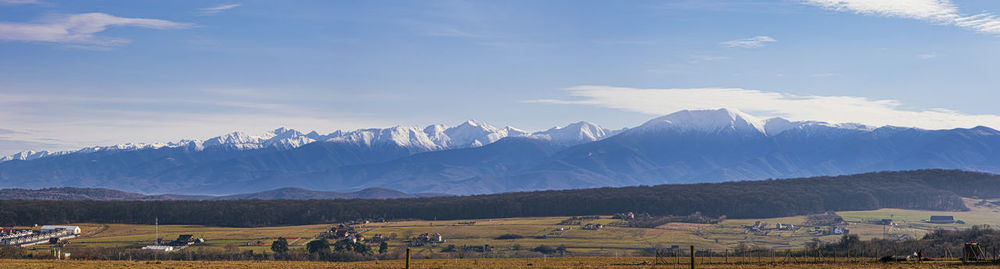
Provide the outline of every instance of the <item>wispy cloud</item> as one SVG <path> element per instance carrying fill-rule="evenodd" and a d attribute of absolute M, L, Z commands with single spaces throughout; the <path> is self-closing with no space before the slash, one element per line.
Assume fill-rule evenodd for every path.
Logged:
<path fill-rule="evenodd" d="M 927 53 L 923 54 L 918 54 L 916 57 L 919 59 L 926 60 L 933 59 L 937 57 L 936 53 Z"/>
<path fill-rule="evenodd" d="M 438 37 L 462 38 L 483 39 L 495 38 L 491 35 L 462 29 L 453 25 L 444 23 L 437 23 L 418 21 L 407 20 L 402 23 L 412 28 L 416 33 L 427 36 Z"/>
<path fill-rule="evenodd" d="M 42 2 L 37 0 L 0 0 L 0 5 L 15 5 L 34 4 L 42 4 Z"/>
<path fill-rule="evenodd" d="M 818 73 L 810 74 L 809 77 L 820 78 L 837 77 L 842 75 L 843 74 L 832 72 L 827 72 L 825 73 Z"/>
<path fill-rule="evenodd" d="M 728 60 L 731 58 L 726 56 L 708 55 L 692 55 L 689 60 L 689 63 L 695 64 L 699 63 L 708 62 L 712 62 Z"/>
<path fill-rule="evenodd" d="M 222 4 L 224 5 L 214 6 L 216 7 L 199 8 L 198 10 L 200 15 L 214 15 L 222 12 L 228 10 L 241 6 L 241 4 Z"/>
<path fill-rule="evenodd" d="M 708 109 L 729 108 L 741 110 L 757 116 L 779 116 L 794 120 L 816 120 L 834 123 L 859 123 L 877 126 L 890 125 L 937 129 L 968 127 L 983 125 L 1000 129 L 1000 115 L 982 114 L 978 115 L 966 114 L 951 110 L 937 108 L 931 109 L 905 109 L 903 104 L 896 100 L 875 100 L 863 97 L 802 95 L 736 88 L 649 89 L 602 86 L 579 86 L 567 89 L 570 99 L 545 99 L 524 101 L 532 103 L 591 105 L 655 115 L 662 115 L 686 109 Z"/>
<path fill-rule="evenodd" d="M 767 36 L 756 36 L 754 37 L 748 38 L 721 42 L 720 44 L 727 47 L 736 48 L 757 48 L 762 47 L 769 43 L 777 42 L 777 40 L 771 37 Z"/>
<path fill-rule="evenodd" d="M 0 129 L 0 156 L 26 150 L 68 150 L 95 145 L 107 145 L 131 142 L 135 143 L 166 142 L 184 139 L 204 139 L 234 131 L 245 131 L 253 133 L 280 127 L 286 127 L 329 132 L 338 129 L 350 129 L 378 126 L 388 126 L 393 123 L 359 112 L 350 113 L 330 112 L 321 104 L 304 104 L 302 100 L 291 98 L 284 92 L 249 89 L 217 90 L 180 90 L 169 95 L 154 96 L 132 95 L 97 96 L 84 93 L 5 93 L 0 90 L 0 112 L 0 126 L 14 127 L 9 129 Z"/>
<path fill-rule="evenodd" d="M 103 47 L 110 47 L 130 43 L 129 39 L 96 36 L 96 34 L 104 31 L 111 27 L 135 27 L 155 29 L 176 29 L 190 27 L 190 24 L 156 19 L 134 18 L 125 18 L 102 13 L 87 13 L 80 14 L 57 16 L 41 22 L 29 23 L 0 22 L 0 41 L 42 42 Z"/>
<path fill-rule="evenodd" d="M 805 0 L 805 3 L 825 8 L 831 10 L 853 12 L 868 15 L 914 19 L 928 21 L 933 23 L 954 25 L 985 33 L 1000 34 L 1000 18 L 991 13 L 983 13 L 976 15 L 963 15 L 951 0 Z"/>

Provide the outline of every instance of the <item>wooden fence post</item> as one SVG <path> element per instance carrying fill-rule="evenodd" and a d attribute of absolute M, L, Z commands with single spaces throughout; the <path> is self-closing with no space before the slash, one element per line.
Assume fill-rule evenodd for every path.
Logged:
<path fill-rule="evenodd" d="M 696 258 L 695 252 L 695 248 L 692 244 L 690 247 L 691 252 L 690 255 L 690 267 L 691 269 L 695 269 L 695 256 Z"/>
<path fill-rule="evenodd" d="M 405 268 L 408 269 L 410 268 L 411 252 L 410 248 L 406 248 L 406 255 Z"/>

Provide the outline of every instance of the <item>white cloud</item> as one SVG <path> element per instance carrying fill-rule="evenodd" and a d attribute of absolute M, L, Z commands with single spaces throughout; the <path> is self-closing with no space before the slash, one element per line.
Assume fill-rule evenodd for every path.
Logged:
<path fill-rule="evenodd" d="M 44 94 L 0 92 L 0 122 L 5 128 L 0 130 L 0 157 L 24 150 L 70 150 L 92 145 L 110 145 L 129 142 L 136 143 L 168 142 L 184 139 L 205 139 L 235 131 L 255 133 L 280 127 L 287 127 L 307 131 L 331 132 L 337 129 L 352 129 L 377 126 L 390 126 L 395 122 L 387 122 L 368 114 L 327 112 L 324 107 L 304 105 L 279 93 L 249 90 L 238 91 L 234 90 L 178 92 L 161 96 L 97 96 L 84 93 L 58 93 Z"/>
<path fill-rule="evenodd" d="M 916 57 L 919 59 L 926 60 L 933 59 L 937 57 L 936 53 L 928 53 L 924 54 L 918 54 Z"/>
<path fill-rule="evenodd" d="M 33 23 L 22 23 L 0 22 L 0 41 L 42 42 L 105 47 L 126 44 L 131 40 L 120 38 L 100 37 L 94 35 L 113 27 L 128 26 L 155 29 L 176 29 L 190 27 L 190 24 L 173 22 L 164 20 L 139 18 L 124 18 L 102 13 L 86 13 L 80 14 L 57 16 L 41 22 Z"/>
<path fill-rule="evenodd" d="M 834 123 L 859 123 L 877 126 L 892 125 L 933 129 L 966 128 L 982 125 L 1000 129 L 1000 115 L 981 114 L 977 115 L 964 114 L 959 112 L 940 108 L 917 110 L 908 110 L 897 100 L 874 100 L 862 97 L 801 95 L 735 88 L 652 89 L 645 89 L 603 86 L 579 86 L 567 89 L 573 100 L 547 99 L 525 101 L 532 103 L 592 105 L 653 115 L 663 115 L 686 109 L 711 109 L 726 108 L 737 109 L 753 115 L 765 117 L 778 116 L 793 120 L 816 120 Z"/>
<path fill-rule="evenodd" d="M 704 55 L 692 55 L 689 61 L 687 62 L 694 64 L 706 62 L 712 62 L 728 60 L 731 58 L 726 56 Z"/>
<path fill-rule="evenodd" d="M 0 5 L 12 5 L 33 4 L 41 4 L 43 3 L 37 0 L 0 0 Z"/>
<path fill-rule="evenodd" d="M 762 47 L 766 45 L 766 43 L 777 42 L 777 40 L 771 37 L 767 36 L 757 36 L 749 38 L 721 42 L 720 44 L 727 47 L 736 48 L 757 48 Z"/>
<path fill-rule="evenodd" d="M 985 33 L 1000 34 L 1000 18 L 990 13 L 985 13 L 969 16 L 963 15 L 950 0 L 805 0 L 805 3 L 822 7 L 827 9 L 839 11 L 851 11 L 859 14 L 905 18 L 923 20 L 935 23 L 954 25 Z"/>
<path fill-rule="evenodd" d="M 223 11 L 235 8 L 241 6 L 241 4 L 225 4 L 217 6 L 213 7 L 201 8 L 198 9 L 200 14 L 205 15 L 212 15 L 217 14 Z"/>
<path fill-rule="evenodd" d="M 825 73 L 816 73 L 808 75 L 810 77 L 816 78 L 820 78 L 837 77 L 842 76 L 842 74 L 833 72 L 829 72 Z"/>

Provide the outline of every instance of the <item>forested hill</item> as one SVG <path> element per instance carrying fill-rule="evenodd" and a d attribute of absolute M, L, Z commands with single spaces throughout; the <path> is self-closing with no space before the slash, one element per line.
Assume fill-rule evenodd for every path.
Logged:
<path fill-rule="evenodd" d="M 510 193 L 486 195 L 374 200 L 369 199 L 305 200 L 163 201 L 35 201 L 13 200 L 0 201 L 0 226 L 86 222 L 107 223 L 152 223 L 156 217 L 163 224 L 193 224 L 227 226 L 261 226 L 312 224 L 370 218 L 462 219 L 607 214 L 628 211 L 658 215 L 686 215 L 697 212 L 710 216 L 726 216 L 730 218 L 760 218 L 799 215 L 831 211 L 891 208 L 957 211 L 967 210 L 960 197 L 1000 198 L 1000 175 L 950 170 L 916 170 L 912 171 L 870 173 L 845 176 L 682 185 L 665 185 Z"/>

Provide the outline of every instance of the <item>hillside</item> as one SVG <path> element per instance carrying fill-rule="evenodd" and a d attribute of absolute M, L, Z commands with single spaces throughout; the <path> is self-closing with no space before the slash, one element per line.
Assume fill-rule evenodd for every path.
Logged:
<path fill-rule="evenodd" d="M 961 197 L 991 198 L 1000 196 L 1000 175 L 950 170 L 917 170 L 913 171 L 871 173 L 845 176 L 717 183 L 666 185 L 508 193 L 486 195 L 374 200 L 370 199 L 312 200 L 234 200 L 212 201 L 38 201 L 8 200 L 0 201 L 0 225 L 22 225 L 36 223 L 68 223 L 81 222 L 149 224 L 156 218 L 167 224 L 194 224 L 244 227 L 311 224 L 363 219 L 480 219 L 493 218 L 611 214 L 630 211 L 655 215 L 687 215 L 699 212 L 708 216 L 726 216 L 730 218 L 759 218 L 801 215 L 835 211 L 870 210 L 886 208 L 950 211 L 968 211 Z"/>

